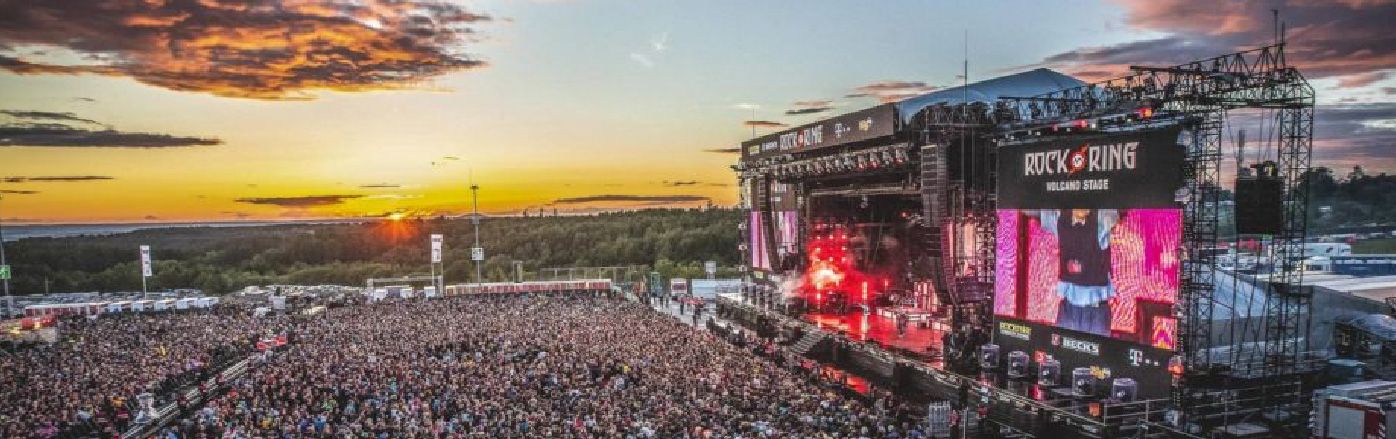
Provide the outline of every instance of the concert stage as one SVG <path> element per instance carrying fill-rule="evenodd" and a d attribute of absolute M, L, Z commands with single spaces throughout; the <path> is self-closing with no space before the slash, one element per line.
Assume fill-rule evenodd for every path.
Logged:
<path fill-rule="evenodd" d="M 907 325 L 906 334 L 899 335 L 894 318 L 878 313 L 867 314 L 856 312 L 843 314 L 811 313 L 803 316 L 804 320 L 813 324 L 823 330 L 844 335 L 853 340 L 867 342 L 874 342 L 885 349 L 899 351 L 909 356 L 925 359 L 928 363 L 939 367 L 943 332 L 933 320 L 918 322 L 914 321 Z"/>
<path fill-rule="evenodd" d="M 939 347 L 940 329 L 909 327 L 907 336 L 898 338 L 893 319 L 868 314 L 866 326 L 861 313 L 839 315 L 825 314 L 805 314 L 798 318 L 736 298 L 718 297 L 716 314 L 757 333 L 771 333 L 768 328 L 795 326 L 825 334 L 829 353 L 817 355 L 826 371 L 836 375 L 845 371 L 839 380 L 863 393 L 860 387 L 873 384 L 912 400 L 970 402 L 986 410 L 981 416 L 993 421 L 996 426 L 1018 433 L 1030 432 L 1045 437 L 1074 437 L 1097 439 L 1132 435 L 1140 419 L 1153 419 L 1160 415 L 1159 401 L 1140 401 L 1114 404 L 1098 399 L 1085 399 L 1071 396 L 1066 381 L 1057 386 L 1045 387 L 1033 382 L 1035 377 L 1010 378 L 1001 370 L 972 374 L 961 374 L 946 369 L 937 358 L 934 362 L 926 361 L 920 356 Z M 908 355 L 907 349 L 918 348 L 917 355 Z"/>

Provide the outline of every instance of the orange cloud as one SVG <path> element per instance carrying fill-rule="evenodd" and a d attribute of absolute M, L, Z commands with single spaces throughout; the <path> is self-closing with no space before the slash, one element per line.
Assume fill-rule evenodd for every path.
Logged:
<path fill-rule="evenodd" d="M 884 80 L 873 82 L 856 87 L 853 92 L 844 96 L 848 98 L 867 97 L 873 97 L 882 103 L 889 103 L 931 92 L 939 88 L 921 81 Z"/>
<path fill-rule="evenodd" d="M 241 203 L 260 205 L 267 205 L 294 208 L 321 207 L 337 205 L 345 203 L 346 201 L 365 197 L 362 195 L 311 195 L 308 196 L 272 197 L 250 198 L 239 198 L 233 201 Z"/>
<path fill-rule="evenodd" d="M 786 127 L 789 125 L 780 122 L 764 120 L 748 120 L 743 122 L 743 125 L 748 127 L 767 128 L 781 128 Z"/>
<path fill-rule="evenodd" d="M 27 2 L 23 6 L 0 0 L 0 7 L 11 11 L 0 28 L 0 47 L 63 47 L 84 56 L 91 64 L 61 65 L 25 59 L 13 51 L 0 50 L 0 68 L 19 74 L 93 74 L 129 77 L 150 85 L 175 90 L 211 93 L 218 96 L 265 99 L 311 99 L 313 90 L 359 91 L 410 88 L 441 74 L 483 67 L 485 63 L 463 53 L 465 44 L 474 40 L 473 24 L 490 20 L 488 16 L 472 13 L 458 5 L 430 0 L 370 0 L 352 3 L 323 0 L 293 0 L 271 4 L 230 0 L 201 0 L 194 2 L 140 1 L 98 2 L 77 1 Z"/>
<path fill-rule="evenodd" d="M 785 115 L 798 115 L 813 114 L 828 111 L 834 109 L 832 100 L 808 100 L 806 101 L 797 101 L 793 103 L 791 108 L 785 111 Z"/>

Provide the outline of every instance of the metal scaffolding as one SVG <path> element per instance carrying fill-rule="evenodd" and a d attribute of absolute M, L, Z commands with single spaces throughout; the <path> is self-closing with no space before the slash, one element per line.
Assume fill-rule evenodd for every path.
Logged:
<path fill-rule="evenodd" d="M 1314 92 L 1300 72 L 1286 63 L 1283 43 L 1168 67 L 1132 66 L 1129 76 L 1030 97 L 1001 97 L 993 104 L 941 105 L 927 107 L 915 118 L 929 136 L 995 125 L 999 139 L 1011 141 L 1049 133 L 1083 128 L 1118 131 L 1181 124 L 1186 155 L 1184 206 L 1181 290 L 1174 311 L 1180 322 L 1177 349 L 1183 372 L 1175 379 L 1172 422 L 1160 425 L 1152 433 L 1205 434 L 1244 422 L 1267 426 L 1275 435 L 1293 435 L 1301 432 L 1309 404 L 1300 390 L 1309 362 L 1305 356 L 1309 323 L 1310 291 L 1302 286 L 1302 260 L 1308 198 L 1306 175 L 1311 159 Z M 1237 110 L 1275 115 L 1277 138 L 1274 145 L 1283 191 L 1283 231 L 1267 237 L 1272 252 L 1264 258 L 1275 267 L 1269 275 L 1254 278 L 1264 292 L 1264 326 L 1213 328 L 1221 318 L 1233 326 L 1245 312 L 1235 303 L 1215 298 L 1219 272 L 1216 249 L 1224 243 L 1221 227 L 1223 138 L 1229 113 Z M 994 233 L 976 233 L 980 245 L 992 246 Z"/>

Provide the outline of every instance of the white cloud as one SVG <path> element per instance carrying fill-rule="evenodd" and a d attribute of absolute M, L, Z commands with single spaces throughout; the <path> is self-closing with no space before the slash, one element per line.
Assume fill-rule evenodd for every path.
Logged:
<path fill-rule="evenodd" d="M 668 48 L 668 33 L 666 32 L 657 36 L 651 41 L 651 45 L 654 51 L 660 53 L 665 52 Z"/>
<path fill-rule="evenodd" d="M 656 65 L 654 61 L 644 54 L 636 52 L 630 53 L 630 58 L 644 67 L 648 68 L 652 68 Z"/>

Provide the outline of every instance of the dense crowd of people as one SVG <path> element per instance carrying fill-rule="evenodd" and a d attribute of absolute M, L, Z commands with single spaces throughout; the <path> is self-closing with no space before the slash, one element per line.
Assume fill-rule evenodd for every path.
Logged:
<path fill-rule="evenodd" d="M 231 359 L 246 355 L 255 339 L 283 323 L 279 318 L 254 318 L 248 313 L 230 307 L 215 311 L 206 310 L 154 315 L 144 314 L 108 315 L 98 319 L 75 318 L 59 321 L 57 342 L 23 347 L 0 353 L 0 436 L 12 438 L 114 437 L 137 417 L 136 396 L 148 392 L 159 400 L 169 400 L 179 388 L 199 381 Z"/>
<path fill-rule="evenodd" d="M 913 418 L 886 403 L 869 404 L 823 387 L 791 364 L 753 355 L 753 349 L 773 354 L 771 344 L 736 345 L 637 303 L 594 297 L 514 297 L 401 302 L 334 308 L 296 327 L 292 343 L 273 353 L 225 393 L 161 433 L 167 437 L 194 438 L 332 437 L 337 438 L 730 438 L 792 437 L 900 438 L 920 436 Z"/>
<path fill-rule="evenodd" d="M 819 369 L 782 350 L 778 344 L 737 331 L 707 332 L 639 303 L 589 296 L 505 296 L 406 301 L 335 307 L 310 317 L 253 317 L 245 308 L 225 307 L 218 312 L 112 317 L 63 323 L 63 342 L 26 349 L 0 357 L 0 419 L 4 437 L 114 437 L 134 415 L 133 396 L 145 392 L 158 394 L 207 377 L 219 353 L 253 354 L 250 344 L 270 333 L 290 333 L 289 344 L 259 355 L 247 373 L 201 407 L 193 406 L 180 418 L 157 433 L 160 438 L 633 438 L 923 438 L 918 417 L 891 398 L 871 398 L 841 391 L 819 379 Z"/>

